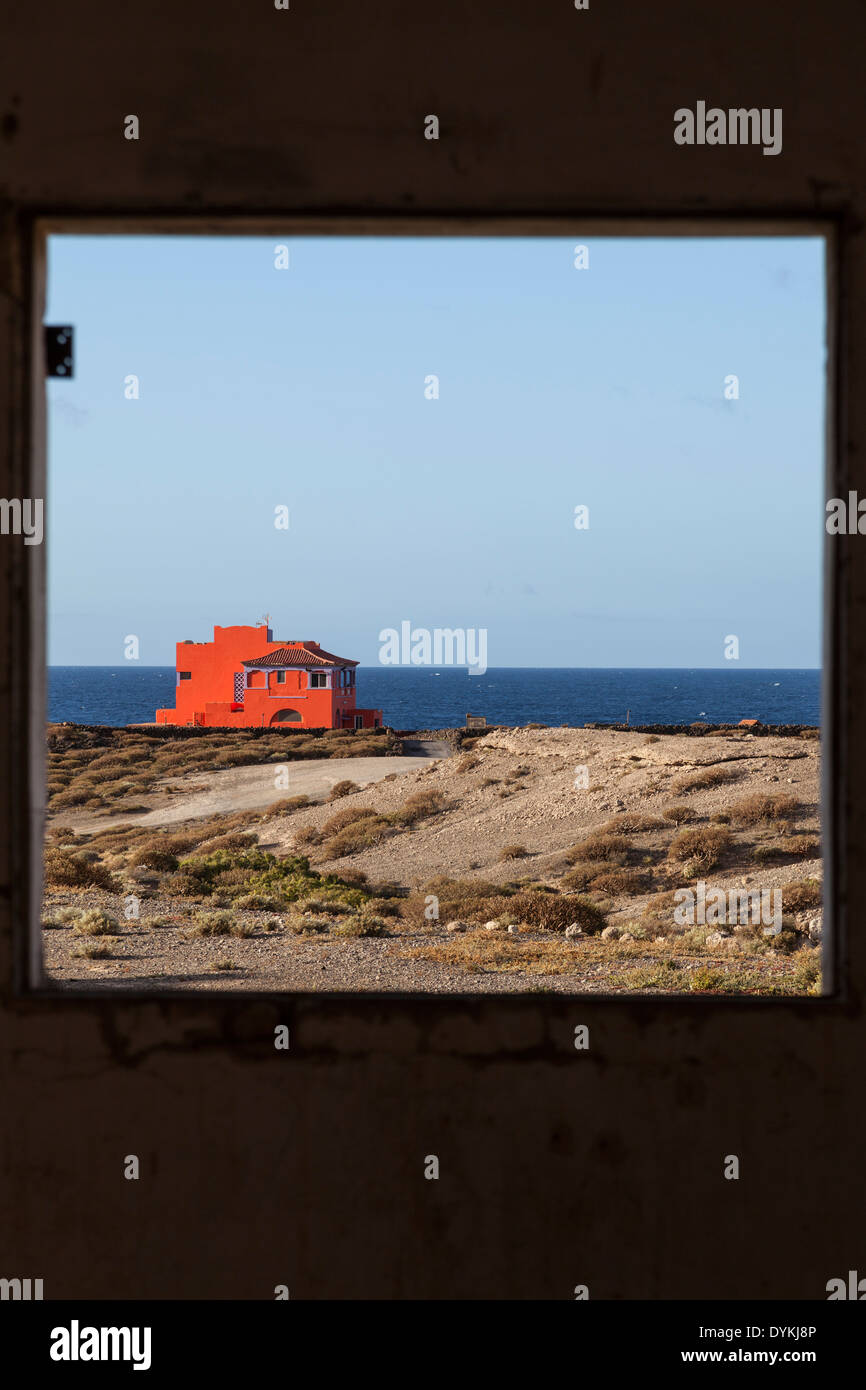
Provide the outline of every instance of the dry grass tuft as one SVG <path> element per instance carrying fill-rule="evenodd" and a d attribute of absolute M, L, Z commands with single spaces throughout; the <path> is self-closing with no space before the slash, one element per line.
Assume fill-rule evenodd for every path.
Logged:
<path fill-rule="evenodd" d="M 596 833 L 585 838 L 566 851 L 566 857 L 571 863 L 583 860 L 603 860 L 623 863 L 632 847 L 628 839 L 620 835 L 612 834 Z"/>
<path fill-rule="evenodd" d="M 734 803 L 730 808 L 730 815 L 735 824 L 745 826 L 782 821 L 792 822 L 802 809 L 801 804 L 795 797 L 782 793 L 754 793 Z"/>
<path fill-rule="evenodd" d="M 726 766 L 706 766 L 693 769 L 676 777 L 671 783 L 671 790 L 676 793 L 682 793 L 709 788 L 733 780 L 739 775 L 739 771 Z"/>

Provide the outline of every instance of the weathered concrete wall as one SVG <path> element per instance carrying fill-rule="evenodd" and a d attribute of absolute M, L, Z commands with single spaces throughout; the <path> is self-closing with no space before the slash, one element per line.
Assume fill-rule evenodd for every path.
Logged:
<path fill-rule="evenodd" d="M 21 961 L 27 788 L 24 598 L 28 589 L 21 547 L 2 539 L 0 602 L 0 786 L 11 788 L 0 826 L 2 1276 L 44 1277 L 46 1297 L 271 1297 L 275 1283 L 288 1283 L 294 1297 L 565 1297 L 581 1281 L 594 1297 L 823 1297 L 826 1281 L 865 1260 L 863 1210 L 866 944 L 863 938 L 866 732 L 858 696 L 866 679 L 866 563 L 860 540 L 839 539 L 841 619 L 838 632 L 848 819 L 840 859 L 853 912 L 843 949 L 846 997 L 818 1002 L 706 1001 L 265 1002 L 32 999 L 14 993 L 13 962 Z M 288 13 L 233 2 L 69 5 L 18 6 L 0 52 L 0 363 L 2 496 L 41 495 L 25 476 L 34 435 L 26 405 L 31 265 L 26 231 L 31 213 L 302 213 L 388 213 L 831 216 L 838 224 L 844 271 L 840 309 L 839 486 L 857 486 L 866 439 L 866 282 L 863 227 L 864 10 L 860 2 L 696 5 L 690 0 L 595 0 L 581 13 L 567 1 L 445 0 L 434 6 L 293 0 Z M 679 148 L 673 142 L 673 110 L 698 101 L 784 109 L 784 152 L 767 158 L 756 148 Z M 437 1152 L 443 1168 L 438 1184 L 422 1180 L 423 1155 Z M 292 1024 L 291 1052 L 273 1052 L 275 1022 Z M 122 1158 L 134 1152 L 143 1160 L 140 1182 L 123 1181 Z M 741 1181 L 721 1180 L 723 1154 L 741 1156 Z M 575 1024 L 591 1025 L 591 1052 L 573 1051 Z M 140 115 L 141 140 L 123 140 L 123 117 Z M 441 118 L 439 142 L 422 138 L 428 112 Z"/>

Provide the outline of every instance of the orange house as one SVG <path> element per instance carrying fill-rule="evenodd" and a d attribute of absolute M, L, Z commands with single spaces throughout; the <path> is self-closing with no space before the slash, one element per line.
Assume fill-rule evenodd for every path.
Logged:
<path fill-rule="evenodd" d="M 264 727 L 288 725 L 316 728 L 373 728 L 382 726 L 381 710 L 355 708 L 355 673 L 358 662 L 324 651 L 316 641 L 274 642 L 271 629 L 263 624 L 255 626 L 214 627 L 213 641 L 199 643 L 188 640 L 176 644 L 176 708 L 156 710 L 156 723 L 216 727 Z"/>

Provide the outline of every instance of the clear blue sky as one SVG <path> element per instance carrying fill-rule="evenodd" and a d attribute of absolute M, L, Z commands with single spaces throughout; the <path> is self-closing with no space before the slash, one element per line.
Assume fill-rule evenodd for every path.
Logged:
<path fill-rule="evenodd" d="M 142 665 L 173 665 L 177 639 L 210 640 L 213 624 L 253 623 L 270 611 L 276 638 L 309 638 L 366 664 L 378 661 L 380 631 L 408 619 L 417 627 L 487 628 L 489 666 L 725 666 L 723 638 L 738 635 L 741 668 L 820 665 L 820 558 L 822 537 L 825 332 L 823 248 L 818 238 L 589 239 L 590 269 L 573 268 L 574 239 L 65 237 L 51 238 L 47 321 L 76 325 L 76 379 L 49 382 L 49 659 L 52 664 L 123 664 L 123 638 L 138 635 Z M 274 269 L 274 247 L 281 239 L 290 247 L 290 269 Z M 290 530 L 274 529 L 274 507 L 289 507 Z M 724 400 L 724 378 L 738 375 L 740 399 Z M 140 400 L 124 399 L 124 379 L 140 377 Z M 440 399 L 423 396 L 428 373 L 440 376 Z M 578 504 L 590 508 L 589 531 L 573 528 Z"/>

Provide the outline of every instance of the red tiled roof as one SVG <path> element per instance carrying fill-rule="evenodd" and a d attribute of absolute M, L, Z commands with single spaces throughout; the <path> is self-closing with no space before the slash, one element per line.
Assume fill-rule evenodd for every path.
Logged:
<path fill-rule="evenodd" d="M 307 668 L 316 667 L 347 666 L 354 667 L 358 665 L 357 661 L 337 656 L 318 647 L 313 647 L 308 643 L 300 643 L 282 647 L 259 657 L 243 661 L 242 666 L 269 667 L 298 667 Z"/>

